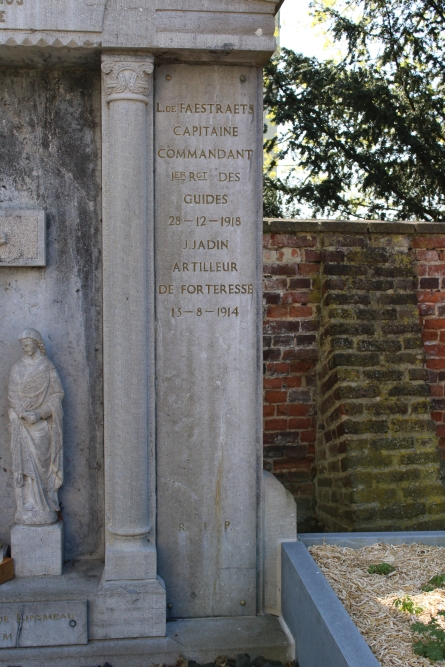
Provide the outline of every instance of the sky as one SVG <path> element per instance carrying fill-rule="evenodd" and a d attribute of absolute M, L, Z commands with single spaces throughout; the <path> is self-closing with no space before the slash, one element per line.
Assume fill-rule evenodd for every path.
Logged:
<path fill-rule="evenodd" d="M 281 24 L 280 39 L 281 46 L 303 53 L 308 56 L 313 56 L 322 57 L 326 55 L 324 48 L 326 38 L 319 34 L 319 28 L 312 26 L 313 18 L 309 16 L 309 8 L 310 0 L 285 0 L 280 12 L 280 20 Z"/>

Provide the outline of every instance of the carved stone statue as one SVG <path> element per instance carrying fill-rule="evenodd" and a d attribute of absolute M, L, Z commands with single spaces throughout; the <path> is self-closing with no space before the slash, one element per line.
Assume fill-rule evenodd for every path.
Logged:
<path fill-rule="evenodd" d="M 45 346 L 42 336 L 37 330 L 30 328 L 23 331 L 18 338 L 25 354 L 12 368 L 9 385 L 9 399 L 11 407 L 9 411 L 11 436 L 12 464 L 17 508 L 15 516 L 16 524 L 39 525 L 56 523 L 59 508 L 58 491 L 63 482 L 63 461 L 62 402 L 64 395 L 59 376 L 52 362 L 47 358 Z"/>

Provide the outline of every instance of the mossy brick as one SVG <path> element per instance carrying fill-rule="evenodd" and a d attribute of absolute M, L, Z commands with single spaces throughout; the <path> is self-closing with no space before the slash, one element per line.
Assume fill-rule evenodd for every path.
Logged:
<path fill-rule="evenodd" d="M 387 292 L 385 291 L 393 290 L 395 285 L 394 280 L 386 279 L 379 279 L 377 280 L 373 278 L 363 279 L 365 278 L 354 278 L 349 281 L 348 288 L 352 291 L 358 290 L 359 291 L 364 291 L 370 293 Z"/>
<path fill-rule="evenodd" d="M 424 419 L 424 420 L 413 418 L 402 418 L 394 417 L 390 422 L 390 428 L 396 432 L 435 432 L 436 425 L 434 421 L 430 419 Z"/>
<path fill-rule="evenodd" d="M 372 504 L 374 505 L 353 505 L 352 510 L 351 517 L 354 523 L 354 524 L 359 521 L 367 521 L 374 520 L 378 517 L 379 507 L 377 503 Z"/>
<path fill-rule="evenodd" d="M 419 322 L 401 322 L 397 321 L 395 322 L 386 322 L 381 325 L 381 331 L 383 334 L 394 335 L 401 335 L 409 333 L 417 334 L 421 334 L 421 328 Z"/>
<path fill-rule="evenodd" d="M 398 313 L 397 309 L 393 308 L 389 309 L 383 309 L 357 308 L 355 312 L 356 318 L 360 320 L 396 320 L 398 317 Z"/>
<path fill-rule="evenodd" d="M 329 322 L 325 329 L 324 334 L 325 337 L 332 336 L 340 336 L 344 335 L 348 336 L 375 335 L 375 327 L 373 323 L 365 322 Z"/>
<path fill-rule="evenodd" d="M 400 519 L 411 518 L 425 515 L 426 511 L 426 506 L 425 502 L 421 502 L 408 503 L 397 503 L 389 504 L 384 507 L 381 507 L 378 511 L 378 518 L 383 519 L 396 518 Z"/>
<path fill-rule="evenodd" d="M 404 278 L 413 276 L 415 274 L 411 265 L 406 266 L 400 265 L 402 266 L 376 266 L 374 270 L 376 277 L 391 278 Z"/>
<path fill-rule="evenodd" d="M 325 306 L 336 305 L 345 305 L 354 304 L 352 305 L 360 304 L 365 306 L 371 304 L 371 298 L 369 294 L 363 293 L 355 293 L 340 292 L 336 293 L 330 293 L 325 297 L 324 304 Z"/>
<path fill-rule="evenodd" d="M 437 482 L 434 484 L 424 484 L 404 486 L 400 486 L 399 489 L 402 494 L 404 498 L 412 499 L 425 498 L 427 502 L 427 512 L 428 510 L 428 499 L 437 495 L 438 491 L 443 490 L 441 486 Z"/>
<path fill-rule="evenodd" d="M 426 465 L 438 462 L 438 455 L 437 451 L 414 451 L 416 452 L 404 453 L 399 454 L 398 459 L 400 465 Z"/>
<path fill-rule="evenodd" d="M 376 384 L 368 384 L 366 385 L 358 386 L 348 385 L 344 385 L 337 387 L 335 391 L 335 395 L 338 400 L 346 399 L 374 398 L 380 396 L 380 387 Z"/>
<path fill-rule="evenodd" d="M 376 298 L 377 303 L 384 305 L 417 305 L 417 298 L 415 293 L 410 292 L 404 293 L 395 292 L 393 293 L 386 293 L 378 294 Z"/>
<path fill-rule="evenodd" d="M 398 353 L 390 353 L 385 355 L 384 360 L 386 364 L 399 366 L 407 364 L 412 365 L 422 364 L 422 359 L 419 360 L 418 353 L 414 352 L 400 352 Z"/>
<path fill-rule="evenodd" d="M 411 414 L 429 414 L 432 409 L 431 400 L 424 400 L 422 401 L 418 401 L 411 403 L 410 410 Z"/>
<path fill-rule="evenodd" d="M 349 452 L 347 456 L 343 457 L 341 461 L 341 471 L 345 472 L 351 469 L 359 469 L 368 468 L 372 469 L 379 468 L 387 468 L 391 466 L 393 461 L 393 456 L 385 451 L 375 452 L 365 451 Z"/>
<path fill-rule="evenodd" d="M 343 435 L 352 434 L 383 433 L 388 432 L 388 424 L 386 420 L 374 420 L 370 419 L 358 421 L 347 419 L 337 426 L 337 436 L 340 437 Z"/>
<path fill-rule="evenodd" d="M 343 263 L 329 263 L 323 265 L 323 271 L 325 276 L 367 276 L 369 269 L 364 265 L 355 265 Z"/>
<path fill-rule="evenodd" d="M 404 347 L 406 350 L 413 349 L 423 349 L 423 343 L 420 336 L 418 337 L 410 337 L 403 339 L 403 343 Z M 421 379 L 425 379 L 423 378 L 418 378 Z"/>
<path fill-rule="evenodd" d="M 383 340 L 373 339 L 362 339 L 357 342 L 357 350 L 360 351 L 393 352 L 397 352 L 402 350 L 402 345 L 399 339 L 393 338 L 395 339 L 387 339 Z"/>
<path fill-rule="evenodd" d="M 345 402 L 339 406 L 338 410 L 339 410 L 340 415 L 353 416 L 358 416 L 362 415 L 365 410 L 365 405 L 361 403 L 357 403 L 353 402 L 351 403 Z"/>
<path fill-rule="evenodd" d="M 378 382 L 391 382 L 403 380 L 404 372 L 400 370 L 386 370 L 374 369 L 372 370 L 364 370 L 364 377 L 369 380 L 374 380 Z"/>
<path fill-rule="evenodd" d="M 340 459 L 336 459 L 327 462 L 327 471 L 330 473 L 334 473 L 341 472 L 341 461 Z"/>
<path fill-rule="evenodd" d="M 327 315 L 330 320 L 351 320 L 355 319 L 355 312 L 352 308 L 338 307 L 333 307 L 328 309 Z"/>
<path fill-rule="evenodd" d="M 369 440 L 369 447 L 374 450 L 378 451 L 387 450 L 409 450 L 415 448 L 415 442 L 414 438 L 407 437 L 405 438 L 398 438 L 389 437 L 385 438 L 381 438 Z"/>
<path fill-rule="evenodd" d="M 410 481 L 414 481 L 422 479 L 422 471 L 417 467 L 415 468 L 404 468 L 400 470 L 395 469 L 387 471 L 375 472 L 373 478 L 377 484 L 396 484 Z"/>
<path fill-rule="evenodd" d="M 398 400 L 398 401 L 383 400 L 378 402 L 366 404 L 366 409 L 368 413 L 375 416 L 393 414 L 391 415 L 397 414 L 404 415 L 408 414 L 409 408 L 409 404 L 406 402 Z"/>
<path fill-rule="evenodd" d="M 350 502 L 355 503 L 372 503 L 370 502 L 386 503 L 397 498 L 398 493 L 397 489 L 392 486 L 390 487 L 362 488 L 356 490 L 351 493 L 352 498 Z"/>
<path fill-rule="evenodd" d="M 388 390 L 388 396 L 392 397 L 401 396 L 430 396 L 430 387 L 426 384 L 410 384 L 406 383 L 404 384 L 399 384 L 392 387 Z"/>
<path fill-rule="evenodd" d="M 380 356 L 376 353 L 347 353 L 335 352 L 328 361 L 328 366 L 332 369 L 341 366 L 348 366 L 364 368 L 378 365 L 380 362 Z"/>
<path fill-rule="evenodd" d="M 355 264 L 365 264 L 376 265 L 387 264 L 389 261 L 391 256 L 385 249 L 369 248 L 369 247 L 365 250 L 349 250 L 346 254 L 345 262 L 349 262 Z"/>
<path fill-rule="evenodd" d="M 442 499 L 434 503 L 428 502 L 427 507 L 428 514 L 436 515 L 437 514 L 445 514 L 445 501 Z M 442 525 L 442 531 L 443 529 L 443 523 Z"/>
<path fill-rule="evenodd" d="M 354 339 L 345 337 L 334 337 L 329 340 L 330 347 L 334 350 L 343 349 L 352 349 L 355 343 Z"/>

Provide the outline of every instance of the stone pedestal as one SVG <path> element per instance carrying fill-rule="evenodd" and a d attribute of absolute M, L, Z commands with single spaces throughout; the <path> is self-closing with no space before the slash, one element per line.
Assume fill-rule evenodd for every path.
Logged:
<path fill-rule="evenodd" d="M 63 566 L 63 522 L 59 521 L 54 524 L 42 526 L 32 526 L 16 525 L 11 532 L 11 553 L 14 563 L 16 577 L 26 577 L 46 575 L 61 575 Z"/>

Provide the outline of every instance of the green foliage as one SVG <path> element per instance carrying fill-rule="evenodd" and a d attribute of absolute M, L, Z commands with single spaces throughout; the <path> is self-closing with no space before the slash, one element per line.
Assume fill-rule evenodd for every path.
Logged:
<path fill-rule="evenodd" d="M 412 630 L 423 637 L 413 644 L 413 649 L 415 654 L 428 658 L 433 662 L 445 659 L 445 630 L 440 626 L 436 617 L 432 617 L 428 624 L 418 621 L 410 626 Z M 445 616 L 445 611 L 441 610 L 437 614 L 443 617 Z"/>
<path fill-rule="evenodd" d="M 382 563 L 374 565 L 370 565 L 367 570 L 369 574 L 372 574 L 387 575 L 390 573 L 395 571 L 395 567 L 385 562 L 382 562 Z"/>
<path fill-rule="evenodd" d="M 319 61 L 285 49 L 265 69 L 265 106 L 272 121 L 280 130 L 278 136 L 266 141 L 265 147 L 271 157 L 270 166 L 271 172 L 281 158 L 293 159 L 297 166 L 287 179 L 269 178 L 264 185 L 266 202 L 275 201 L 272 193 L 279 193 L 281 210 L 293 216 L 310 209 L 313 216 L 330 215 L 349 218 L 445 220 L 445 3 L 430 0 L 338 0 L 314 10 L 319 21 L 324 23 L 331 37 L 345 46 L 345 55 L 341 61 Z"/>
<path fill-rule="evenodd" d="M 416 615 L 420 615 L 423 611 L 422 607 L 416 605 L 415 603 L 409 595 L 406 595 L 401 598 L 397 598 L 393 603 L 394 606 L 401 611 Z"/>
<path fill-rule="evenodd" d="M 434 575 L 425 585 L 422 585 L 421 590 L 425 592 L 430 592 L 438 588 L 443 588 L 445 585 L 445 574 Z"/>

